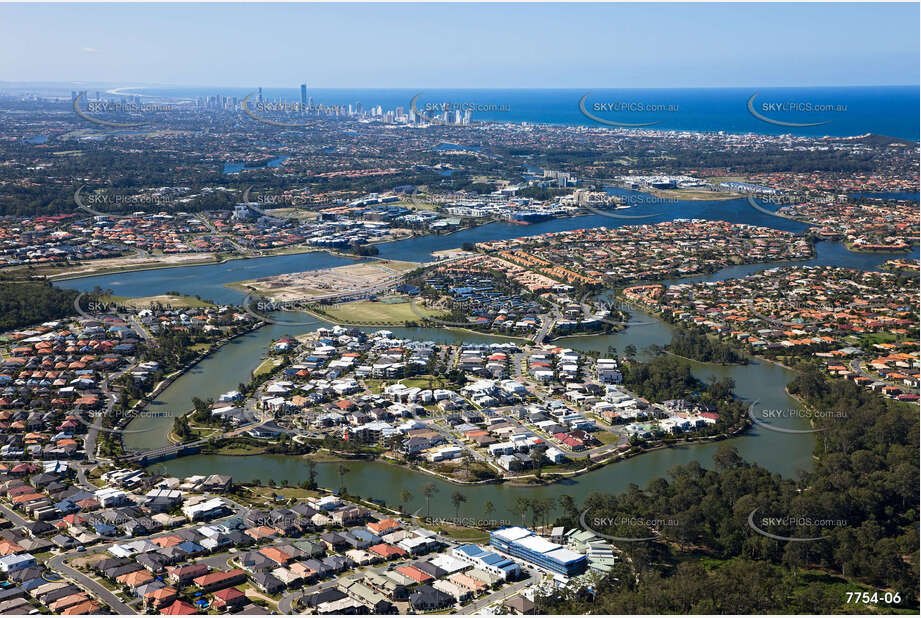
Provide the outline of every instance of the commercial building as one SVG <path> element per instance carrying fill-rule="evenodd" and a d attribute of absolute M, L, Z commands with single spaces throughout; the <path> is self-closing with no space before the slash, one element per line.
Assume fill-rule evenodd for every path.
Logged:
<path fill-rule="evenodd" d="M 512 580 L 520 576 L 520 569 L 517 563 L 496 553 L 488 551 L 475 544 L 468 544 L 453 548 L 452 553 L 453 557 L 465 562 L 484 572 L 492 575 L 502 581 Z"/>
<path fill-rule="evenodd" d="M 564 576 L 575 576 L 585 571 L 587 566 L 587 559 L 585 555 L 571 551 L 560 545 L 546 540 L 527 529 L 520 527 L 509 527 L 490 532 L 490 542 L 492 546 L 505 553 L 531 563 L 539 567 Z"/>

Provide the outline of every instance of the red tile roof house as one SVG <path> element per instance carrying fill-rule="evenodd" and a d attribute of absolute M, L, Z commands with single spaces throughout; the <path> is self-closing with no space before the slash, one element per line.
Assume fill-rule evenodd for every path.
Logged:
<path fill-rule="evenodd" d="M 194 579 L 193 582 L 206 592 L 210 592 L 243 583 L 248 580 L 244 571 L 240 569 L 234 569 L 227 572 L 214 572 Z"/>
<path fill-rule="evenodd" d="M 432 576 L 412 566 L 402 566 L 395 569 L 397 571 L 413 579 L 418 583 L 426 583 L 434 579 Z"/>
<path fill-rule="evenodd" d="M 171 567 L 167 569 L 169 581 L 181 587 L 188 585 L 196 578 L 206 575 L 211 569 L 205 564 L 199 563 L 177 567 Z"/>
<path fill-rule="evenodd" d="M 399 522 L 393 519 L 382 519 L 378 522 L 371 522 L 366 524 L 366 528 L 371 532 L 379 536 L 381 536 L 400 529 L 401 527 Z"/>
<path fill-rule="evenodd" d="M 377 545 L 371 546 L 368 550 L 381 556 L 386 560 L 389 560 L 408 556 L 408 553 L 403 549 L 384 543 L 382 543 Z"/>
<path fill-rule="evenodd" d="M 144 595 L 144 603 L 149 608 L 160 609 L 170 605 L 177 600 L 177 589 L 168 586 L 149 592 Z"/>
<path fill-rule="evenodd" d="M 293 560 L 293 557 L 282 551 L 274 547 L 268 547 L 259 550 L 259 553 L 281 566 L 286 565 Z"/>
<path fill-rule="evenodd" d="M 177 600 L 172 604 L 159 612 L 164 615 L 192 615 L 200 613 L 195 608 L 195 607 L 188 603 L 180 600 Z"/>
<path fill-rule="evenodd" d="M 249 601 L 247 597 L 240 589 L 233 587 L 223 589 L 213 592 L 213 607 L 217 609 L 222 609 L 226 608 L 231 611 L 244 605 Z"/>

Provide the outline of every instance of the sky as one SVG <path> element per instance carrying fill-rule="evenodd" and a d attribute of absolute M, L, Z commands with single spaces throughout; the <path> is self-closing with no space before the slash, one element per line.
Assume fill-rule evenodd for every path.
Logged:
<path fill-rule="evenodd" d="M 450 4 L 0 4 L 0 82 L 86 82 L 130 85 L 243 86 L 287 87 L 307 80 L 313 88 L 595 88 L 919 85 L 919 4 Z"/>

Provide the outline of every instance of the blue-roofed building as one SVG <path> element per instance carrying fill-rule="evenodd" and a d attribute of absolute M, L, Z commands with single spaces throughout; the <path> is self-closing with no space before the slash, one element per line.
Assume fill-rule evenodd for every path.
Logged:
<path fill-rule="evenodd" d="M 205 553 L 207 553 L 204 547 L 194 542 L 190 541 L 185 541 L 175 546 L 193 556 L 202 555 Z"/>
<path fill-rule="evenodd" d="M 527 529 L 520 527 L 509 527 L 490 532 L 490 542 L 492 546 L 505 553 L 523 560 L 546 570 L 565 576 L 574 576 L 582 573 L 586 570 L 588 562 L 585 555 L 570 550 L 558 544 L 550 542 Z"/>
<path fill-rule="evenodd" d="M 92 523 L 95 533 L 104 536 L 116 536 L 118 533 L 118 529 L 110 524 L 103 522 Z"/>
<path fill-rule="evenodd" d="M 514 580 L 520 575 L 520 568 L 516 562 L 498 554 L 487 550 L 477 545 L 467 544 L 456 547 L 452 550 L 453 556 L 487 572 L 495 575 L 505 580 Z"/>
<path fill-rule="evenodd" d="M 64 500 L 54 505 L 57 510 L 61 512 L 62 515 L 65 515 L 73 513 L 80 509 L 72 502 L 68 500 Z"/>
<path fill-rule="evenodd" d="M 42 577 L 38 577 L 23 581 L 18 586 L 24 590 L 29 591 L 49 583 L 48 581 Z"/>
<path fill-rule="evenodd" d="M 353 528 L 350 532 L 353 536 L 369 543 L 373 545 L 381 543 L 382 541 L 381 537 L 365 529 L 361 528 Z"/>
<path fill-rule="evenodd" d="M 420 288 L 416 286 L 408 284 L 402 284 L 396 287 L 398 292 L 405 294 L 414 296 L 420 294 Z"/>

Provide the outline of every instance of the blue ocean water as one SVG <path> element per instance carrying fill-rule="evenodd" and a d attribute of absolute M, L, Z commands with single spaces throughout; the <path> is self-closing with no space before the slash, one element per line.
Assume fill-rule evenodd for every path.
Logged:
<path fill-rule="evenodd" d="M 873 87 L 617 89 L 488 89 L 443 90 L 393 89 L 309 89 L 308 93 L 315 105 L 361 105 L 364 110 L 380 105 L 385 111 L 401 108 L 408 113 L 411 100 L 418 94 L 417 108 L 424 111 L 426 105 L 451 104 L 454 109 L 472 107 L 472 120 L 592 126 L 607 126 L 602 122 L 591 119 L 580 110 L 580 102 L 585 96 L 584 107 L 591 114 L 606 122 L 632 124 L 656 123 L 649 128 L 686 131 L 847 137 L 872 133 L 919 141 L 919 89 L 918 85 Z M 191 100 L 217 95 L 242 99 L 257 89 L 249 88 L 194 87 L 123 89 L 122 94 L 132 93 L 172 100 Z M 283 100 L 293 103 L 300 100 L 299 88 L 263 88 L 263 98 L 268 101 Z M 754 96 L 751 106 L 756 113 L 769 120 L 791 123 L 825 123 L 818 126 L 795 127 L 776 124 L 760 119 L 749 110 L 749 100 Z"/>

